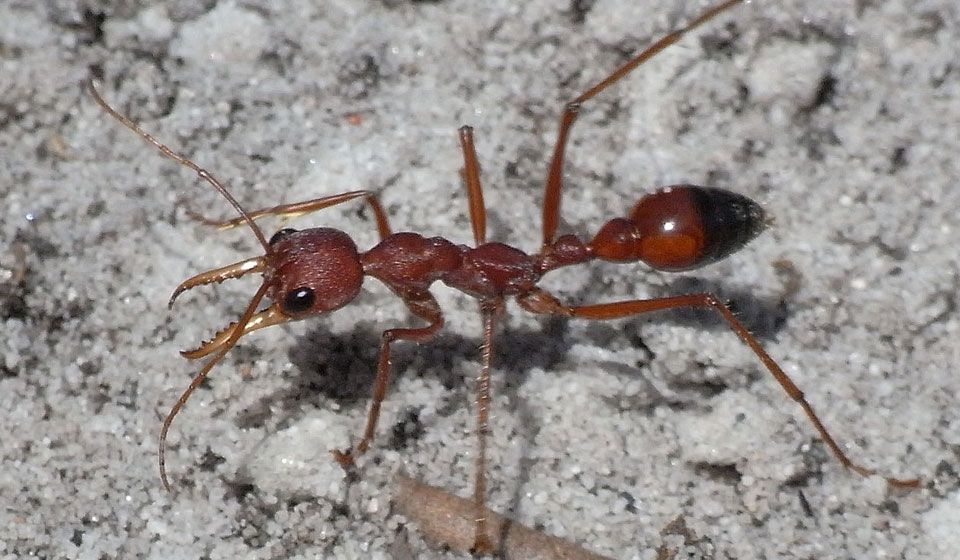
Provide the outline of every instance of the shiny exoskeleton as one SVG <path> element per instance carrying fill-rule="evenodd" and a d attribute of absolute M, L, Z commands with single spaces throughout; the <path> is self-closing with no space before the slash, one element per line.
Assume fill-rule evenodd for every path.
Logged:
<path fill-rule="evenodd" d="M 441 237 L 426 237 L 414 232 L 392 233 L 385 214 L 374 192 L 354 191 L 247 213 L 215 177 L 185 157 L 175 153 L 107 104 L 91 84 L 92 96 L 107 112 L 172 159 L 194 171 L 224 196 L 241 217 L 227 221 L 201 220 L 222 228 L 247 224 L 263 248 L 265 254 L 196 275 L 177 286 L 170 303 L 187 289 L 253 273 L 263 274 L 263 283 L 238 320 L 184 356 L 193 359 L 212 355 L 179 398 L 164 421 L 160 437 L 160 466 L 162 482 L 169 488 L 164 463 L 164 444 L 173 419 L 215 364 L 247 333 L 273 325 L 320 315 L 347 305 L 359 295 L 364 278 L 373 277 L 388 286 L 425 325 L 387 329 L 382 335 L 371 404 L 365 430 L 357 443 L 347 450 L 332 452 L 345 469 L 371 445 L 390 378 L 391 343 L 400 340 L 423 342 L 432 338 L 443 325 L 443 315 L 429 288 L 438 281 L 478 299 L 483 322 L 482 365 L 477 380 L 477 469 L 474 492 L 477 509 L 474 552 L 490 552 L 497 536 L 488 534 L 484 515 L 486 446 L 490 396 L 489 374 L 495 321 L 510 296 L 532 313 L 602 320 L 679 307 L 705 307 L 715 309 L 754 353 L 792 399 L 800 405 L 828 447 L 844 466 L 864 476 L 875 472 L 851 461 L 822 424 L 803 394 L 722 301 L 707 293 L 586 305 L 566 305 L 537 285 L 543 276 L 554 269 L 599 260 L 620 263 L 641 262 L 655 269 L 673 272 L 697 268 L 715 262 L 744 246 L 764 229 L 767 220 L 761 207 L 749 198 L 721 189 L 689 185 L 666 186 L 642 197 L 624 216 L 608 220 L 590 240 L 568 234 L 556 237 L 559 220 L 564 154 L 569 134 L 583 104 L 691 30 L 741 1 L 727 0 L 707 10 L 688 25 L 661 38 L 565 106 L 545 183 L 541 248 L 532 254 L 511 246 L 486 240 L 486 216 L 472 129 L 464 126 L 458 132 L 464 160 L 462 177 L 466 186 L 475 246 L 457 245 Z M 348 234 L 332 228 L 281 229 L 268 241 L 254 220 L 266 216 L 294 217 L 355 199 L 363 199 L 373 211 L 381 242 L 361 252 Z M 917 479 L 886 478 L 892 486 L 916 486 Z M 263 298 L 274 302 L 258 311 Z"/>
<path fill-rule="evenodd" d="M 516 296 L 522 299 L 534 294 L 543 275 L 551 270 L 596 259 L 615 262 L 642 262 L 661 271 L 681 271 L 712 263 L 739 249 L 762 231 L 765 223 L 762 207 L 744 196 L 720 189 L 683 185 L 663 188 L 640 199 L 627 218 L 609 220 L 588 243 L 572 235 L 562 236 L 534 255 L 502 243 L 489 242 L 473 247 L 454 244 L 441 237 L 428 238 L 413 232 L 393 233 L 365 253 L 359 253 L 351 238 L 337 229 L 317 228 L 300 231 L 287 229 L 282 237 L 274 236 L 265 276 L 276 281 L 268 294 L 286 315 L 293 317 L 332 311 L 350 302 L 359 292 L 364 276 L 376 278 L 401 295 L 421 292 L 437 281 L 482 300 Z"/>

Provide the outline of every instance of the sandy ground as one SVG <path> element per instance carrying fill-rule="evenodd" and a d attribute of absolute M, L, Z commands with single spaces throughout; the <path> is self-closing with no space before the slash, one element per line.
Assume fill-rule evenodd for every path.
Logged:
<path fill-rule="evenodd" d="M 159 422 L 198 367 L 177 355 L 235 319 L 257 287 L 253 278 L 190 291 L 168 312 L 166 298 L 179 281 L 197 272 L 258 254 L 249 230 L 216 232 L 188 218 L 184 209 L 231 217 L 230 208 L 217 194 L 107 117 L 82 89 L 89 76 L 101 76 L 104 95 L 144 126 L 221 177 L 248 209 L 360 188 L 379 190 L 395 227 L 471 242 L 455 128 L 475 125 L 492 238 L 532 250 L 538 247 L 543 176 L 561 105 L 630 54 L 703 8 L 697 2 L 577 1 L 178 1 L 167 3 L 14 0 L 0 3 L 0 458 L 0 558 L 459 558 L 432 546 L 390 505 L 392 475 L 401 471 L 464 496 L 470 493 L 475 443 L 471 408 L 480 326 L 475 302 L 442 286 L 435 289 L 449 323 L 433 345 L 399 345 L 376 448 L 361 461 L 362 479 L 349 485 L 327 452 L 360 435 L 380 331 L 413 322 L 397 299 L 373 280 L 351 306 L 325 317 L 250 334 L 213 373 L 174 424 L 167 461 L 176 493 L 162 491 L 156 466 Z M 760 2 L 740 6 L 668 50 L 585 108 L 571 143 L 562 228 L 586 236 L 656 186 L 687 182 L 730 188 L 764 203 L 777 225 L 722 263 L 681 275 L 651 272 L 642 266 L 589 265 L 549 275 L 543 284 L 568 302 L 595 302 L 709 290 L 728 300 L 806 394 L 853 458 L 891 475 L 923 477 L 921 489 L 902 492 L 845 471 L 830 455 L 800 411 L 721 321 L 707 312 L 673 312 L 602 324 L 532 318 L 514 307 L 497 337 L 490 503 L 522 521 L 615 558 L 654 558 L 673 549 L 682 558 L 960 558 L 958 315 L 957 311 L 960 120 L 960 10 L 954 1 Z M 371 215 L 358 204 L 347 204 L 288 224 L 343 228 L 365 249 L 377 242 Z M 683 536 L 663 530 L 679 517 L 689 530 Z"/>

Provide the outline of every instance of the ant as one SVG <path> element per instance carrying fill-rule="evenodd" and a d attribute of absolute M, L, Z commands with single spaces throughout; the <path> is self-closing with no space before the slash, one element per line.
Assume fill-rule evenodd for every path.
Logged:
<path fill-rule="evenodd" d="M 165 466 L 165 440 L 172 421 L 198 386 L 241 337 L 259 329 L 327 313 L 347 305 L 359 295 L 365 277 L 375 278 L 390 288 L 425 325 L 387 329 L 382 333 L 371 404 L 363 434 L 354 446 L 331 453 L 346 470 L 371 446 L 390 378 L 390 348 L 395 341 L 429 342 L 445 323 L 441 309 L 428 288 L 438 281 L 478 299 L 482 324 L 481 367 L 476 379 L 476 432 L 478 445 L 473 499 L 476 507 L 474 553 L 491 553 L 495 536 L 488 534 L 485 510 L 487 438 L 489 434 L 490 373 L 495 325 L 509 296 L 530 313 L 596 320 L 617 319 L 660 310 L 688 307 L 713 308 L 746 344 L 792 400 L 798 403 L 824 442 L 843 466 L 865 477 L 877 472 L 852 461 L 835 441 L 800 390 L 724 302 L 708 292 L 588 305 L 566 305 L 536 284 L 550 271 L 595 260 L 622 263 L 639 261 L 657 270 L 672 272 L 694 269 L 716 262 L 741 248 L 764 230 L 770 222 L 760 205 L 747 197 L 721 189 L 683 184 L 664 187 L 640 198 L 626 217 L 611 218 L 589 241 L 570 234 L 557 236 L 565 149 L 572 128 L 583 105 L 682 36 L 744 0 L 725 0 L 708 9 L 686 25 L 662 37 L 565 105 L 545 182 L 541 249 L 532 254 L 502 243 L 486 241 L 486 216 L 473 133 L 469 125 L 459 128 L 459 141 L 464 161 L 460 174 L 467 190 L 474 246 L 457 245 L 441 237 L 428 237 L 412 232 L 392 232 L 385 213 L 374 191 L 360 190 L 247 212 L 215 176 L 184 156 L 179 155 L 108 104 L 90 82 L 91 96 L 106 112 L 171 159 L 188 168 L 218 191 L 240 215 L 222 222 L 195 216 L 205 223 L 224 229 L 246 224 L 263 248 L 264 254 L 195 275 L 178 285 L 168 303 L 170 307 L 185 290 L 260 272 L 264 281 L 238 319 L 196 348 L 181 353 L 190 360 L 210 356 L 163 420 L 159 441 L 159 466 L 163 487 L 170 489 Z M 268 239 L 255 221 L 265 216 L 295 217 L 361 198 L 372 210 L 381 241 L 368 251 L 360 251 L 347 233 L 331 228 L 281 229 Z M 920 480 L 885 477 L 892 487 L 917 487 Z M 258 311 L 263 298 L 273 303 Z"/>

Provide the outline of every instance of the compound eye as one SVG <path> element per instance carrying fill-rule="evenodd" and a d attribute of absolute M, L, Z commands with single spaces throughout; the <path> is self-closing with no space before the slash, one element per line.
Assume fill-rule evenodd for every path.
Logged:
<path fill-rule="evenodd" d="M 300 287 L 287 292 L 283 301 L 283 307 L 284 311 L 293 314 L 301 313 L 310 309 L 313 305 L 315 301 L 315 295 L 314 290 L 308 287 Z"/>
<path fill-rule="evenodd" d="M 290 235 L 297 232 L 297 230 L 293 228 L 284 228 L 277 231 L 270 239 L 268 244 L 272 245 L 286 238 Z"/>

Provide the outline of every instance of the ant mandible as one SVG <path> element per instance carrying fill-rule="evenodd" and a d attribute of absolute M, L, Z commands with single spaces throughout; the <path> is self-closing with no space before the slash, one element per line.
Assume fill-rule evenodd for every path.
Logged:
<path fill-rule="evenodd" d="M 363 189 L 247 213 L 219 180 L 192 161 L 176 153 L 109 105 L 90 83 L 90 91 L 99 106 L 168 157 L 196 172 L 231 204 L 241 217 L 226 221 L 200 220 L 223 229 L 247 224 L 263 248 L 265 254 L 192 276 L 174 289 L 169 305 L 185 290 L 258 272 L 264 280 L 239 319 L 196 348 L 181 353 L 190 360 L 210 356 L 164 419 L 159 440 L 159 465 L 163 486 L 170 489 L 165 467 L 165 440 L 172 421 L 210 371 L 244 335 L 263 328 L 330 312 L 351 302 L 359 294 L 364 277 L 373 277 L 387 285 L 426 326 L 387 329 L 382 333 L 372 399 L 366 425 L 358 444 L 332 454 L 346 470 L 371 446 L 390 377 L 390 344 L 400 340 L 420 342 L 431 340 L 444 324 L 443 314 L 429 288 L 436 280 L 478 299 L 482 321 L 481 368 L 476 380 L 476 430 L 478 442 L 474 498 L 477 509 L 474 552 L 489 552 L 493 547 L 485 519 L 485 472 L 490 394 L 490 370 L 495 322 L 509 296 L 528 312 L 596 320 L 616 319 L 672 308 L 697 307 L 714 309 L 751 350 L 794 402 L 798 403 L 822 439 L 843 466 L 865 477 L 876 471 L 853 462 L 832 437 L 803 394 L 723 301 L 708 293 L 570 306 L 536 285 L 545 274 L 556 269 L 595 260 L 622 263 L 639 261 L 657 270 L 672 272 L 698 268 L 719 260 L 739 249 L 762 232 L 768 222 L 762 207 L 745 196 L 717 188 L 688 185 L 668 186 L 641 197 L 626 217 L 611 219 L 588 241 L 571 234 L 556 236 L 560 210 L 564 154 L 569 134 L 583 104 L 690 31 L 744 0 L 726 0 L 706 10 L 691 22 L 661 38 L 565 105 L 545 182 L 541 248 L 533 254 L 485 238 L 486 215 L 472 128 L 463 125 L 458 132 L 464 163 L 461 174 L 468 192 L 469 211 L 475 246 L 457 245 L 441 237 L 427 237 L 411 232 L 393 233 L 375 193 Z M 268 240 L 254 220 L 266 216 L 294 217 L 356 199 L 363 199 L 372 209 L 381 242 L 362 253 L 346 233 L 332 228 L 281 229 Z M 916 487 L 919 480 L 885 477 L 890 486 Z M 274 302 L 262 310 L 257 310 L 264 297 Z"/>

